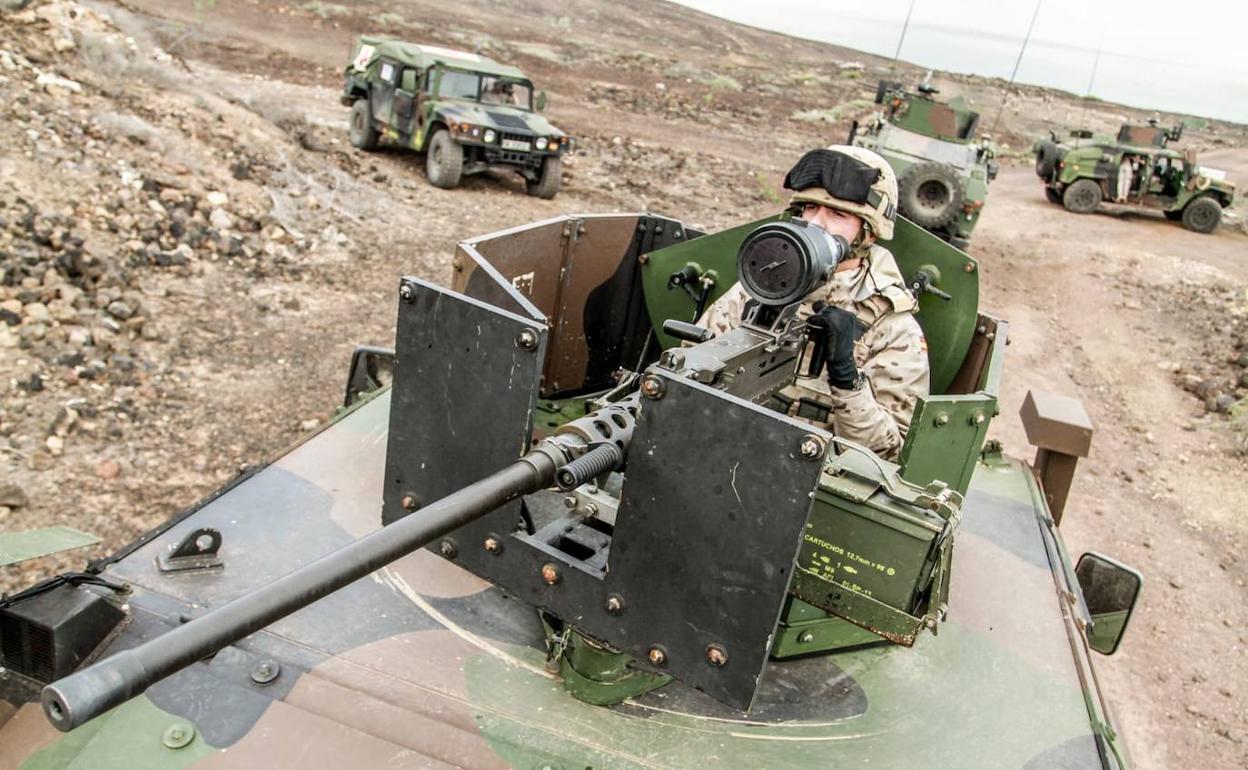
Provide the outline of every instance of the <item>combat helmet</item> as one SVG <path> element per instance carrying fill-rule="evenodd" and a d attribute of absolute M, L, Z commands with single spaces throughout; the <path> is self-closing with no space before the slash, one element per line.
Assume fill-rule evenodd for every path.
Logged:
<path fill-rule="evenodd" d="M 865 148 L 843 145 L 833 145 L 821 150 L 812 150 L 802 157 L 786 176 L 784 186 L 794 191 L 788 204 L 814 203 L 859 216 L 876 237 L 887 240 L 893 236 L 898 196 L 898 185 L 895 171 L 879 154 Z M 879 174 L 869 175 L 854 175 L 855 167 L 859 170 L 874 169 Z M 847 157 L 857 163 L 843 164 L 838 162 L 837 155 Z"/>

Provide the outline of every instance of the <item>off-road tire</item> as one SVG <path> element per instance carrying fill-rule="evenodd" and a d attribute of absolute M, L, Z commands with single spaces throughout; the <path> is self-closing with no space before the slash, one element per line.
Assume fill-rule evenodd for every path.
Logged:
<path fill-rule="evenodd" d="M 927 162 L 913 166 L 904 173 L 899 181 L 899 211 L 917 225 L 929 230 L 943 227 L 953 221 L 961 209 L 965 196 L 963 184 L 953 169 L 943 163 Z"/>
<path fill-rule="evenodd" d="M 1063 198 L 1062 194 L 1053 188 L 1046 186 L 1044 189 L 1044 193 L 1047 200 L 1052 203 L 1059 204 L 1063 204 Z"/>
<path fill-rule="evenodd" d="M 1222 206 L 1213 197 L 1203 196 L 1190 201 L 1183 209 L 1181 219 L 1183 226 L 1190 230 L 1200 233 L 1209 234 L 1216 230 L 1221 220 L 1222 214 Z"/>
<path fill-rule="evenodd" d="M 1058 148 L 1051 142 L 1046 141 L 1041 143 L 1036 155 L 1035 171 L 1038 176 L 1043 179 L 1049 179 L 1052 175 L 1056 167 L 1059 153 Z"/>
<path fill-rule="evenodd" d="M 358 99 L 353 103 L 349 120 L 349 139 L 351 144 L 358 149 L 369 151 L 376 149 L 378 142 L 378 134 L 372 118 L 368 99 Z"/>
<path fill-rule="evenodd" d="M 437 188 L 450 189 L 457 187 L 461 180 L 463 168 L 463 148 L 451 136 L 448 130 L 440 128 L 433 135 L 429 141 L 426 153 L 426 170 L 428 181 Z"/>
<path fill-rule="evenodd" d="M 1103 196 L 1099 183 L 1092 179 L 1085 178 L 1076 180 L 1065 189 L 1062 196 L 1062 202 L 1065 208 L 1073 213 L 1086 214 L 1094 212 L 1102 200 Z"/>
<path fill-rule="evenodd" d="M 544 160 L 538 178 L 534 180 L 526 180 L 526 191 L 530 195 L 544 199 L 553 199 L 560 190 L 561 182 L 561 158 L 557 156 L 547 156 Z"/>

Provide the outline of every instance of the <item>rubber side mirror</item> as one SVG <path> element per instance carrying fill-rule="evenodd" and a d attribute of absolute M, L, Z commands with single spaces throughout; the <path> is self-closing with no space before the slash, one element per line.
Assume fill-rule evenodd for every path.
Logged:
<path fill-rule="evenodd" d="M 547 105 L 547 95 L 544 90 L 538 92 L 536 96 L 535 103 L 536 110 L 540 112 L 545 110 Z"/>

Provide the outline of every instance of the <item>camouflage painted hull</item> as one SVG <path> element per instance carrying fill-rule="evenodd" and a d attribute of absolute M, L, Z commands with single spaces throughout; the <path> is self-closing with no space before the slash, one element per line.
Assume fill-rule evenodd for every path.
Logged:
<path fill-rule="evenodd" d="M 0 691 L 13 705 L 0 702 L 0 768 L 365 767 L 563 768 L 826 767 L 1092 768 L 1108 765 L 1105 719 L 1084 645 L 1067 604 L 1065 558 L 1028 467 L 1014 460 L 990 460 L 976 469 L 959 538 L 948 621 L 909 650 L 887 644 L 772 664 L 748 717 L 677 683 L 610 709 L 574 700 L 545 668 L 542 631 L 535 611 L 432 553 L 420 551 L 154 686 L 143 696 L 66 735 L 54 730 L 13 673 L 0 676 Z M 109 649 L 128 648 L 203 610 L 240 596 L 379 526 L 389 395 L 384 392 L 262 469 L 178 518 L 118 558 L 104 574 L 133 583 L 132 619 Z M 223 570 L 162 574 L 154 557 L 191 530 L 206 525 L 222 530 Z M 281 665 L 276 680 L 258 685 L 252 676 L 264 659 Z"/>

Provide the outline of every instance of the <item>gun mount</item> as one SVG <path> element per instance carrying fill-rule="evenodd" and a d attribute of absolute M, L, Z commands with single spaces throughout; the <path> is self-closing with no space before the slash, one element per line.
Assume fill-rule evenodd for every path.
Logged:
<path fill-rule="evenodd" d="M 587 701 L 611 703 L 677 679 L 741 711 L 749 711 L 769 659 L 886 640 L 907 646 L 944 616 L 952 544 L 968 470 L 982 443 L 995 382 L 988 368 L 1000 362 L 991 338 L 949 334 L 962 368 L 933 374 L 989 391 L 941 408 L 941 462 L 899 467 L 830 435 L 776 395 L 798 377 L 810 330 L 795 315 L 800 299 L 829 278 L 848 246 L 790 221 L 766 221 L 691 240 L 680 223 L 649 217 L 584 219 L 558 220 L 460 245 L 455 292 L 409 277 L 400 282 L 382 517 L 387 526 L 166 633 L 50 684 L 43 693 L 45 712 L 58 729 L 72 729 L 169 675 L 423 546 L 541 610 L 548 630 L 551 660 Z M 757 303 L 733 332 L 683 348 L 656 345 L 666 327 L 693 341 L 706 336 L 686 322 L 687 305 L 660 305 L 657 317 L 642 286 L 664 281 L 664 301 L 697 302 L 672 288 L 662 271 L 691 269 L 708 289 L 736 267 Z M 967 257 L 923 234 L 902 228 L 900 238 L 921 237 L 941 251 L 950 290 L 974 310 Z M 528 270 L 542 240 L 554 232 L 566 264 Z M 551 421 L 544 408 L 554 400 L 584 406 L 582 414 Z M 943 430 L 950 411 L 968 410 L 968 428 Z M 924 430 L 915 430 L 908 447 L 922 446 Z"/>

